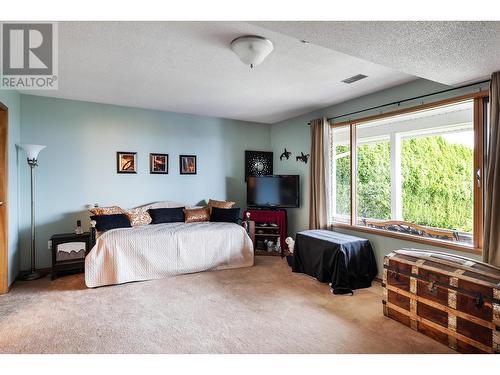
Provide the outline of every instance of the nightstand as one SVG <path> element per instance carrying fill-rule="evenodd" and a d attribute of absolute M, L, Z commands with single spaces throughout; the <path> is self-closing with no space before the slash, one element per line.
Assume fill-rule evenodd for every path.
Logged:
<path fill-rule="evenodd" d="M 89 232 L 84 233 L 79 235 L 74 233 L 58 234 L 52 236 L 51 239 L 52 261 L 52 280 L 56 279 L 60 272 L 71 272 L 69 271 L 84 272 L 85 257 L 91 249 L 91 237 Z"/>

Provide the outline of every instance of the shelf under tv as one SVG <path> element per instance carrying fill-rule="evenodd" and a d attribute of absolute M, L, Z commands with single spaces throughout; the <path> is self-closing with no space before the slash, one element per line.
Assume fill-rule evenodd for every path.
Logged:
<path fill-rule="evenodd" d="M 255 224 L 254 237 L 252 238 L 254 246 L 254 253 L 258 256 L 282 256 L 279 252 L 274 250 L 270 252 L 267 251 L 267 242 L 269 241 L 273 242 L 271 248 L 275 248 L 277 243 L 279 243 L 279 247 L 286 250 L 286 245 L 284 241 L 286 237 L 286 211 L 264 210 L 259 210 L 249 209 L 244 213 L 248 212 L 250 214 L 250 218 Z"/>

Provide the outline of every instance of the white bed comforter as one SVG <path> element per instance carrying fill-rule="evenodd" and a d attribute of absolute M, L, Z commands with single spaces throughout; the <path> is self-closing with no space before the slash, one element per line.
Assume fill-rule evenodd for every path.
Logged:
<path fill-rule="evenodd" d="M 163 278 L 169 276 L 211 270 L 217 270 L 252 266 L 254 261 L 253 256 L 253 245 L 244 228 L 236 224 L 228 223 L 204 222 L 200 223 L 174 223 L 150 225 L 136 227 L 111 230 L 101 235 L 85 260 L 85 282 L 88 287 L 96 287 L 127 282 Z"/>

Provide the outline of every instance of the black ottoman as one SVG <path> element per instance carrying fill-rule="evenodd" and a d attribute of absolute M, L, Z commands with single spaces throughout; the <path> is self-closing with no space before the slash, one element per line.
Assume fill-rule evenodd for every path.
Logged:
<path fill-rule="evenodd" d="M 366 239 L 327 230 L 308 230 L 297 233 L 294 248 L 294 260 L 291 271 L 307 274 L 314 277 L 320 282 L 331 283 L 332 293 L 337 294 L 352 294 L 354 289 L 370 287 L 373 280 L 377 274 L 376 260 L 370 242 Z"/>

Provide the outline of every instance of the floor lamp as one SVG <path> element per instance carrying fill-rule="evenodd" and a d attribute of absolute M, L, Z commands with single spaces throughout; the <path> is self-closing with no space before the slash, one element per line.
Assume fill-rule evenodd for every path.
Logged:
<path fill-rule="evenodd" d="M 24 275 L 19 278 L 22 280 L 35 280 L 41 277 L 36 271 L 35 263 L 36 261 L 35 229 L 35 168 L 38 164 L 37 163 L 37 158 L 40 151 L 46 147 L 42 145 L 26 144 L 18 145 L 25 153 L 27 157 L 27 162 L 30 167 L 31 171 L 31 268 L 29 273 Z"/>

